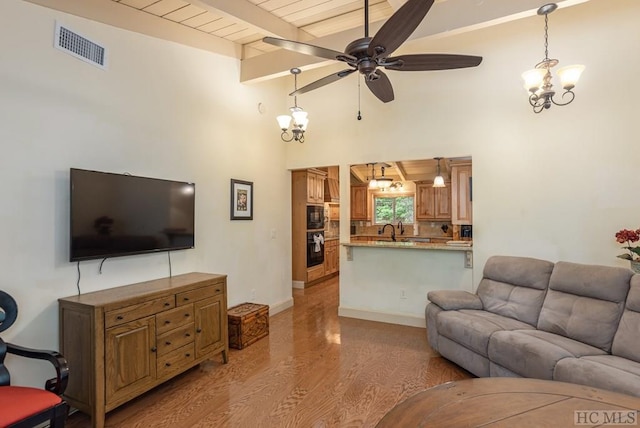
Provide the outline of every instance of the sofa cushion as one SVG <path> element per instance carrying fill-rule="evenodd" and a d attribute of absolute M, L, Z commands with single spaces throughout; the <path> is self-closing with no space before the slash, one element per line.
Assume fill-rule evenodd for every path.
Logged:
<path fill-rule="evenodd" d="M 614 338 L 611 351 L 612 354 L 640 363 L 640 342 L 639 338 L 640 330 L 640 275 L 634 275 L 631 280 L 631 287 L 627 299 L 625 309 L 621 318 L 616 332 Z"/>
<path fill-rule="evenodd" d="M 549 289 L 544 300 L 537 325 L 538 329 L 577 340 L 609 352 L 624 306 L 632 273 L 629 269 L 604 266 L 587 265 L 565 262 L 557 262 L 553 270 L 549 284 Z"/>
<path fill-rule="evenodd" d="M 536 326 L 538 318 L 554 264 L 548 261 L 530 258 L 503 256 L 492 256 L 485 265 L 482 279 L 477 289 L 477 293 L 483 304 L 483 308 L 488 311 L 524 322 Z"/>
<path fill-rule="evenodd" d="M 581 384 L 614 391 L 637 396 L 640 396 L 640 363 L 616 356 L 610 355 L 602 355 L 598 356 L 590 356 L 579 358 L 567 358 L 559 361 L 554 372 L 554 380 Z"/>
<path fill-rule="evenodd" d="M 517 320 L 482 310 L 461 310 L 457 311 L 445 311 L 438 313 L 436 321 L 437 329 L 440 335 L 444 336 L 483 356 L 488 356 L 488 349 L 489 339 L 494 332 L 503 330 L 530 329 L 535 328 L 530 325 Z"/>
<path fill-rule="evenodd" d="M 566 337 L 543 331 L 535 330 L 518 330 L 516 331 L 497 331 L 490 338 L 488 350 L 489 359 L 504 368 L 521 376 L 526 377 L 551 380 L 557 362 L 565 358 L 578 357 L 589 355 L 602 355 L 606 353 L 600 349 Z"/>

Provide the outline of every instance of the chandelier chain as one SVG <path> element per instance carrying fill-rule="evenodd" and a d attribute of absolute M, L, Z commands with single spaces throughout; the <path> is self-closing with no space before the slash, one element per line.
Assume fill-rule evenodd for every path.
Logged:
<path fill-rule="evenodd" d="M 544 42 L 545 50 L 545 60 L 547 60 L 549 59 L 548 52 L 548 14 L 545 14 L 545 25 L 544 29 L 545 33 L 545 44 Z"/>

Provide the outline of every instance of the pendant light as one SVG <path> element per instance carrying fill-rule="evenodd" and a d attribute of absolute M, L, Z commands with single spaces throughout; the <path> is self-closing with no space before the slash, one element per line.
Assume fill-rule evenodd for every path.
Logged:
<path fill-rule="evenodd" d="M 440 165 L 440 161 L 443 157 L 436 157 L 433 159 L 437 160 L 437 166 L 436 175 L 433 182 L 433 187 L 441 187 L 439 188 L 446 187 L 445 182 L 443 177 L 441 174 Z"/>
<path fill-rule="evenodd" d="M 383 165 L 381 168 L 381 176 L 377 181 L 377 187 L 382 190 L 386 189 L 390 187 L 392 183 L 392 178 L 388 177 L 385 176 L 385 168 Z"/>

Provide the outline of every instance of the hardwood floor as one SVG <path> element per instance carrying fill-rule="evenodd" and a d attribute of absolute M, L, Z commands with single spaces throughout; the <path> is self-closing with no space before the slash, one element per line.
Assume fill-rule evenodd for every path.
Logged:
<path fill-rule="evenodd" d="M 221 359 L 201 365 L 171 380 L 142 396 L 108 413 L 106 419 L 106 427 L 373 427 L 396 404 L 422 390 L 444 382 L 473 377 L 467 372 L 438 356 L 427 344 L 425 329 L 337 317 L 339 281 L 335 278 L 305 290 L 294 290 L 294 307 L 270 318 L 270 335 L 242 350 L 231 350 L 228 364 L 222 364 Z M 67 427 L 72 428 L 90 427 L 89 418 L 80 412 L 69 416 Z"/>

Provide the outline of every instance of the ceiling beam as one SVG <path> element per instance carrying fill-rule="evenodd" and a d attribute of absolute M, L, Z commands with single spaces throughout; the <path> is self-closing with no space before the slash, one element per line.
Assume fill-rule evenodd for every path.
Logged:
<path fill-rule="evenodd" d="M 192 4 L 210 11 L 233 19 L 242 21 L 251 27 L 257 30 L 256 32 L 270 36 L 299 41 L 312 39 L 312 36 L 254 4 L 247 0 L 189 0 Z"/>
<path fill-rule="evenodd" d="M 540 5 L 540 0 L 482 0 L 448 0 L 436 2 L 429 13 L 408 40 L 440 37 L 462 33 L 496 25 L 510 21 L 535 15 Z M 279 49 L 279 50 L 244 59 L 241 65 L 241 82 L 250 83 L 285 75 L 293 67 L 307 67 L 330 64 L 336 62 Z M 360 27 L 304 42 L 331 49 L 342 51 L 347 44 L 362 36 L 364 30 Z M 555 0 L 559 7 L 573 6 L 590 0 Z M 370 24 L 370 34 L 375 34 L 383 23 Z M 392 6 L 397 2 L 393 1 Z"/>

